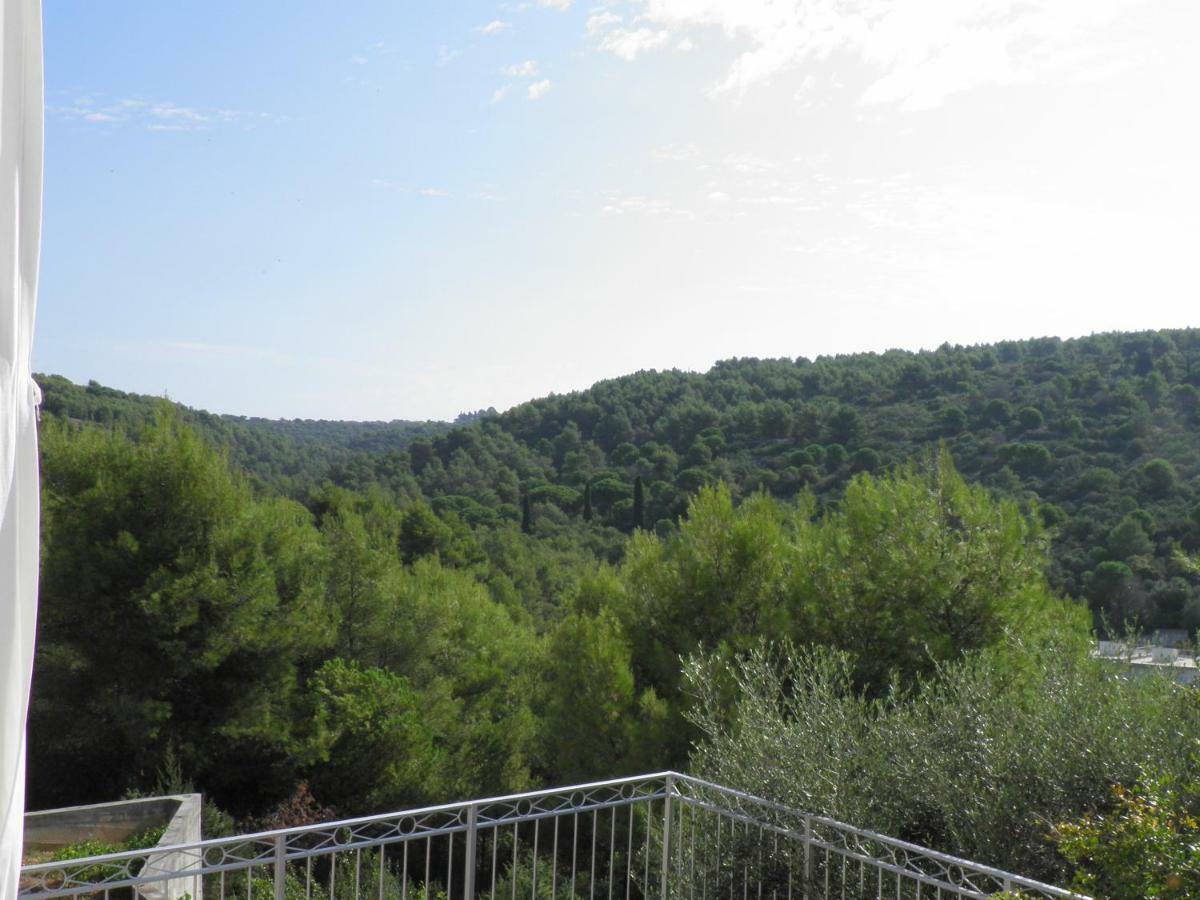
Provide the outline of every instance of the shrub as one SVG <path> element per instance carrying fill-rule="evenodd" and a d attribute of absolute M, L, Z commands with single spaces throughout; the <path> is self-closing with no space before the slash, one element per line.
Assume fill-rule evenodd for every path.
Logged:
<path fill-rule="evenodd" d="M 1117 784 L 1112 790 L 1113 800 L 1110 810 L 1087 814 L 1077 821 L 1058 825 L 1053 833 L 1061 853 L 1077 867 L 1074 888 L 1113 900 L 1138 900 L 1142 898 L 1182 898 L 1200 896 L 1200 823 L 1195 816 L 1200 804 L 1200 785 L 1187 781 L 1177 783 L 1169 777 L 1144 776 L 1132 790 Z"/>
<path fill-rule="evenodd" d="M 1195 694 L 1162 677 L 1130 679 L 1078 648 L 1030 647 L 1012 643 L 943 664 L 914 688 L 871 699 L 853 688 L 854 659 L 827 648 L 762 647 L 727 665 L 693 657 L 686 666 L 687 687 L 698 700 L 691 717 L 704 736 L 692 760 L 703 776 L 814 813 L 823 814 L 1036 878 L 1065 881 L 1073 871 L 1048 838 L 1052 823 L 1074 820 L 1107 803 L 1113 784 L 1134 784 L 1143 769 L 1155 768 L 1165 777 L 1183 777 L 1200 728 L 1200 707 Z"/>

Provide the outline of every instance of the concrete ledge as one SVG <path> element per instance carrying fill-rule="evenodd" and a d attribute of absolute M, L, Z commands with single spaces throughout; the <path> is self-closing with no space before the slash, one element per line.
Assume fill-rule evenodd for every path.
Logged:
<path fill-rule="evenodd" d="M 157 846 L 194 843 L 202 840 L 201 825 L 202 794 L 183 794 L 62 808 L 26 813 L 24 817 L 24 847 L 32 851 L 52 851 L 87 840 L 118 844 L 152 828 L 167 826 Z M 203 884 L 199 875 L 169 879 L 138 888 L 138 895 L 146 900 L 203 900 Z M 151 853 L 141 874 L 168 874 L 195 864 L 193 855 L 177 852 Z"/>

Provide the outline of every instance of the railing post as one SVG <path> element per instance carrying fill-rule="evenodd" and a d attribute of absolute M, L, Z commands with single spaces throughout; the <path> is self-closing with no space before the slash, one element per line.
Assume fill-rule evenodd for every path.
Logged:
<path fill-rule="evenodd" d="M 810 896 L 812 880 L 812 827 L 811 816 L 806 814 L 804 818 L 804 849 L 803 876 L 804 880 L 802 896 L 805 900 L 809 900 Z"/>
<path fill-rule="evenodd" d="M 670 841 L 672 817 L 672 798 L 675 788 L 673 776 L 667 774 L 665 782 L 664 817 L 664 827 L 662 843 L 662 856 L 660 882 L 660 900 L 667 900 L 668 894 L 668 885 L 670 870 Z"/>
<path fill-rule="evenodd" d="M 274 839 L 274 900 L 285 900 L 286 874 L 286 839 L 284 835 L 277 835 Z M 248 880 L 250 875 L 248 870 Z"/>
<path fill-rule="evenodd" d="M 463 894 L 464 900 L 473 900 L 475 888 L 477 841 L 477 824 L 478 804 L 472 803 L 467 807 L 466 832 L 466 843 L 464 857 L 464 881 Z M 515 872 L 513 876 L 515 880 Z"/>

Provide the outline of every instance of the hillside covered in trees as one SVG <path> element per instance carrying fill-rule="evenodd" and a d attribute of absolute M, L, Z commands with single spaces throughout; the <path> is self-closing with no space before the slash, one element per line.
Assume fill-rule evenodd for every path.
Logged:
<path fill-rule="evenodd" d="M 1200 808 L 1167 788 L 1199 779 L 1200 705 L 1163 679 L 1119 680 L 1087 653 L 1093 627 L 1196 624 L 1200 617 L 1199 330 L 806 360 L 729 360 L 704 374 L 642 372 L 581 391 L 443 423 L 270 422 L 198 413 L 167 402 L 47 376 L 41 425 L 43 530 L 38 643 L 29 721 L 28 795 L 31 808 L 109 800 L 128 792 L 198 789 L 210 800 L 208 822 L 270 827 L 314 815 L 356 814 L 682 765 L 758 793 L 1032 875 L 1090 885 L 1125 869 L 1131 852 L 1154 880 L 1162 847 L 1192 848 L 1189 834 L 1165 834 Z M 1183 809 L 1105 872 L 1087 843 L 1123 815 L 1113 797 Z"/>
<path fill-rule="evenodd" d="M 181 422 L 193 428 L 212 445 L 226 451 L 232 463 L 257 482 L 275 491 L 302 493 L 326 477 L 330 467 L 357 454 L 402 448 L 414 438 L 445 433 L 452 425 L 441 422 L 352 422 L 313 420 L 277 420 L 216 414 L 170 403 Z M 134 431 L 153 421 L 157 411 L 167 400 L 123 392 L 92 381 L 83 387 L 57 375 L 37 375 L 37 380 L 43 392 L 42 415 L 79 424 L 97 424 Z"/>
<path fill-rule="evenodd" d="M 252 476 L 259 493 L 281 493 L 314 508 L 327 486 L 381 493 L 399 505 L 427 502 L 442 525 L 491 560 L 493 594 L 513 593 L 528 608 L 559 605 L 576 589 L 578 553 L 616 563 L 624 553 L 623 535 L 638 525 L 666 536 L 700 486 L 724 482 L 738 501 L 760 490 L 785 501 L 811 491 L 819 509 L 838 499 L 855 473 L 879 473 L 942 443 L 965 478 L 1036 509 L 1052 536 L 1049 576 L 1054 589 L 1087 601 L 1102 628 L 1200 626 L 1200 580 L 1181 556 L 1200 547 L 1200 329 L 1095 336 L 1067 341 L 1051 338 L 915 353 L 896 351 L 805 360 L 728 360 L 703 373 L 642 372 L 597 384 L 585 391 L 531 401 L 504 412 L 460 417 L 460 424 L 420 423 L 272 422 L 181 410 L 181 418 Z M 92 385 L 82 388 L 54 376 L 42 379 L 46 416 L 136 426 L 151 419 L 156 401 Z M 510 555 L 512 527 L 519 526 L 539 540 Z M 515 572 L 514 555 L 545 556 L 533 571 Z"/>

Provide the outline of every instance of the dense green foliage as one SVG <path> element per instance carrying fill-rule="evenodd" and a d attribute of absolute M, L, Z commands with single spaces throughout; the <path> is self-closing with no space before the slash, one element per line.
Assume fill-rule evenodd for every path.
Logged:
<path fill-rule="evenodd" d="M 1114 786 L 1112 810 L 1088 814 L 1078 821 L 1060 824 L 1053 833 L 1061 854 L 1078 867 L 1073 886 L 1094 896 L 1124 900 L 1147 898 L 1184 899 L 1200 894 L 1200 787 L 1193 780 L 1178 784 L 1168 776 L 1143 778 L 1132 790 L 1122 785 Z"/>
<path fill-rule="evenodd" d="M 254 491 L 224 458 L 166 410 L 135 434 L 47 419 L 43 424 L 44 552 L 39 643 L 30 726 L 30 791 L 38 805 L 105 798 L 146 787 L 168 758 L 190 780 L 241 815 L 257 814 L 305 780 L 324 804 L 361 812 L 454 796 L 521 789 L 534 780 L 579 778 L 685 762 L 692 736 L 679 683 L 680 657 L 705 647 L 733 656 L 765 636 L 833 644 L 858 654 L 860 683 L 877 690 L 892 673 L 909 680 L 965 648 L 991 646 L 1008 633 L 1085 632 L 1077 607 L 1051 596 L 1041 571 L 1045 558 L 1036 520 L 964 483 L 944 455 L 880 478 L 856 476 L 842 506 L 816 517 L 812 496 L 788 504 L 759 493 L 738 507 L 725 487 L 702 488 L 679 528 L 663 539 L 641 529 L 629 538 L 597 524 L 591 544 L 571 541 L 566 533 L 524 534 L 514 522 L 474 530 L 455 515 L 374 487 L 359 493 L 327 484 L 301 502 Z M 819 569 L 830 554 L 863 555 L 865 542 L 877 546 L 868 569 L 841 565 L 839 580 Z M 601 562 L 611 535 L 630 546 L 621 566 Z"/>
<path fill-rule="evenodd" d="M 944 453 L 920 467 L 911 463 L 884 477 L 854 476 L 839 506 L 814 519 L 812 497 L 803 494 L 798 505 L 781 504 L 759 493 L 736 508 L 726 487 L 701 489 L 676 533 L 664 539 L 638 534 L 631 540 L 625 571 L 629 586 L 628 623 L 637 658 L 659 688 L 675 694 L 679 659 L 702 647 L 715 648 L 762 634 L 841 647 L 855 654 L 857 682 L 880 688 L 894 672 L 907 681 L 964 651 L 996 643 L 1006 632 L 1029 634 L 1031 627 L 1065 635 L 1087 633 L 1077 607 L 1052 597 L 1043 574 L 1045 563 L 1040 526 L 1009 501 L 995 502 L 984 489 L 967 486 Z"/>
<path fill-rule="evenodd" d="M 452 426 L 441 422 L 353 422 L 314 420 L 277 420 L 216 414 L 175 405 L 180 421 L 189 425 L 209 443 L 226 451 L 235 465 L 259 483 L 268 484 L 278 492 L 301 496 L 314 484 L 352 465 L 361 454 L 392 453 L 414 439 L 444 433 Z M 58 375 L 37 375 L 43 393 L 42 414 L 56 419 L 121 427 L 134 432 L 153 421 L 161 399 L 127 393 L 91 382 L 81 387 Z M 478 416 L 461 416 L 462 423 L 473 420 Z"/>
<path fill-rule="evenodd" d="M 1195 710 L 1167 687 L 1113 681 L 1079 655 L 1090 626 L 1200 624 L 1200 394 L 1200 330 L 796 361 L 729 360 L 704 374 L 646 372 L 457 423 L 280 423 L 220 417 L 57 377 L 43 378 L 43 570 L 39 640 L 30 723 L 29 800 L 37 806 L 96 801 L 151 788 L 165 763 L 244 821 L 263 823 L 289 804 L 349 814 L 684 764 L 690 757 L 720 780 L 985 860 L 1059 877 L 1067 871 L 1045 828 L 1107 809 L 1113 784 L 1134 785 L 1148 759 L 1177 757 L 1196 733 Z M 763 640 L 800 648 L 780 660 Z"/>
<path fill-rule="evenodd" d="M 1200 550 L 1200 329 L 1101 335 L 1069 341 L 1048 338 L 975 347 L 789 360 L 728 360 L 703 373 L 643 372 L 597 384 L 585 391 L 528 402 L 499 415 L 489 411 L 462 417 L 460 427 L 423 423 L 266 422 L 184 411 L 183 416 L 260 484 L 302 501 L 325 481 L 359 491 L 376 484 L 396 498 L 425 499 L 440 516 L 453 515 L 476 530 L 523 522 L 542 539 L 566 536 L 612 562 L 620 558 L 621 541 L 601 528 L 670 530 L 699 486 L 724 481 L 737 501 L 761 490 L 785 500 L 808 488 L 822 507 L 835 503 L 855 473 L 884 471 L 943 441 L 966 478 L 1025 504 L 1036 500 L 1053 537 L 1050 577 L 1053 588 L 1087 601 L 1108 626 L 1188 627 L 1200 626 L 1200 578 L 1175 563 L 1175 549 Z M 51 376 L 42 379 L 48 415 L 136 427 L 152 417 L 149 401 L 93 385 L 81 388 Z"/>
<path fill-rule="evenodd" d="M 1122 679 L 1103 661 L 1091 659 L 1071 645 L 1031 647 L 1004 644 L 940 666 L 931 678 L 872 699 L 855 688 L 852 657 L 828 648 L 756 650 L 730 665 L 696 656 L 687 667 L 688 684 L 701 700 L 690 714 L 705 735 L 693 762 L 703 775 L 779 801 L 1045 880 L 1068 882 L 1075 864 L 1116 871 L 1113 857 L 1125 852 L 1125 864 L 1163 873 L 1172 863 L 1152 843 L 1179 825 L 1170 846 L 1177 855 L 1189 853 L 1184 822 L 1142 823 L 1156 834 L 1129 834 L 1120 804 L 1110 816 L 1083 821 L 1086 832 L 1053 827 L 1109 805 L 1114 785 L 1134 785 L 1148 770 L 1182 785 L 1196 782 L 1194 754 L 1200 734 L 1200 697 L 1165 678 Z M 1093 854 L 1085 844 L 1092 837 L 1111 848 L 1107 858 Z M 1097 896 L 1136 897 L 1141 893 L 1116 892 Z"/>
<path fill-rule="evenodd" d="M 163 836 L 167 826 L 157 826 L 132 835 L 123 841 L 117 842 L 97 840 L 83 840 L 50 851 L 27 851 L 23 856 L 23 864 L 29 865 L 70 860 L 86 857 L 105 855 L 156 846 Z M 102 878 L 115 871 L 116 867 L 97 866 L 82 877 L 91 878 Z"/>
<path fill-rule="evenodd" d="M 520 787 L 527 783 L 531 721 L 526 700 L 533 633 L 496 602 L 473 575 L 441 565 L 435 549 L 405 565 L 403 558 L 427 537 L 412 522 L 433 515 L 419 504 L 402 511 L 378 498 L 332 490 L 321 498 L 319 517 L 292 500 L 256 497 L 218 454 L 168 417 L 130 439 L 119 433 L 48 423 L 42 430 L 45 531 L 40 630 L 31 723 L 30 784 L 51 799 L 110 797 L 146 782 L 169 753 L 195 782 L 243 812 L 287 792 L 305 771 L 340 801 L 374 808 L 457 793 Z M 434 536 L 453 558 L 456 537 L 439 522 Z"/>

